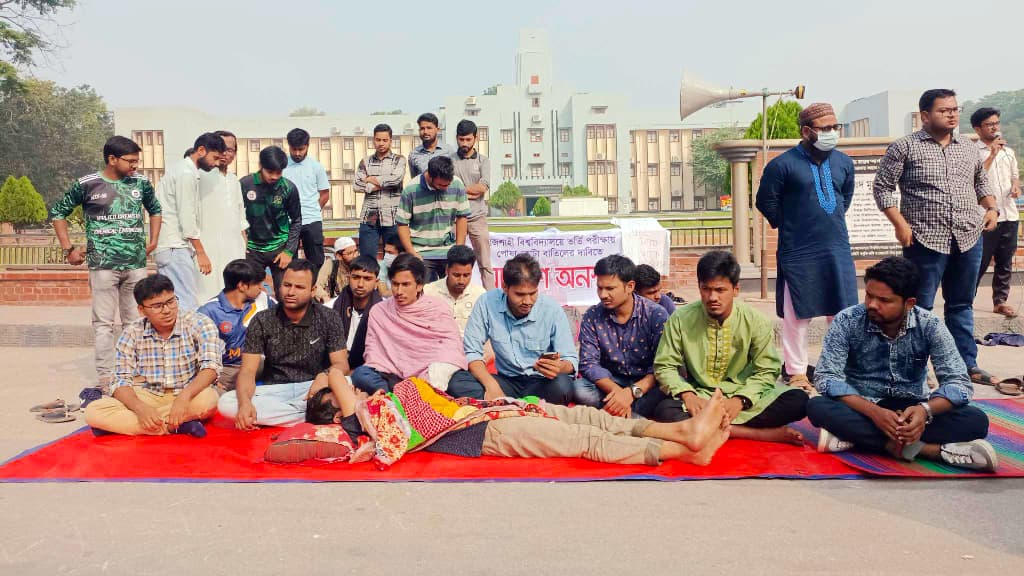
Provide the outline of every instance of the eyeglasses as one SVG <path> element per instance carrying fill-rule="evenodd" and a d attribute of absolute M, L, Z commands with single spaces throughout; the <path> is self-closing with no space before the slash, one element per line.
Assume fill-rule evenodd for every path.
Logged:
<path fill-rule="evenodd" d="M 996 122 L 983 122 L 981 125 L 982 128 L 991 128 L 1000 126 L 1000 122 L 998 121 L 994 121 Z"/>
<path fill-rule="evenodd" d="M 817 132 L 827 132 L 825 133 L 834 132 L 840 132 L 843 127 L 841 124 L 833 124 L 835 125 L 817 126 L 811 126 L 811 128 Z"/>
<path fill-rule="evenodd" d="M 159 312 L 161 312 L 167 309 L 173 309 L 177 307 L 179 297 L 175 296 L 165 301 L 149 305 L 143 305 L 143 308 Z"/>
<path fill-rule="evenodd" d="M 237 148 L 229 148 L 231 147 L 225 149 L 226 154 L 227 153 L 235 153 L 237 152 Z"/>
<path fill-rule="evenodd" d="M 117 157 L 118 159 L 123 161 L 129 164 L 129 166 L 136 166 L 140 163 L 140 159 L 130 159 L 123 157 Z"/>
<path fill-rule="evenodd" d="M 964 107 L 956 107 L 952 108 L 941 108 L 934 111 L 936 114 L 943 115 L 959 115 L 962 111 Z"/>

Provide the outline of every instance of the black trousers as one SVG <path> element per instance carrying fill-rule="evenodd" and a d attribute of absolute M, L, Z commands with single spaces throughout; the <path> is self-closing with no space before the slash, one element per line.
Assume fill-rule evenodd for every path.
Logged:
<path fill-rule="evenodd" d="M 246 254 L 246 259 L 254 262 L 262 268 L 269 268 L 273 279 L 274 297 L 278 297 L 280 285 L 284 273 L 283 269 L 273 262 L 276 257 L 282 252 L 283 247 L 271 252 L 260 252 L 248 250 Z"/>
<path fill-rule="evenodd" d="M 1006 302 L 1009 296 L 1014 254 L 1016 253 L 1019 221 L 1006 221 L 998 223 L 996 228 L 989 232 L 983 232 L 982 240 L 983 244 L 982 258 L 978 278 L 979 285 L 990 263 L 994 259 L 995 263 L 992 282 L 993 294 L 993 305 L 997 306 Z"/>
<path fill-rule="evenodd" d="M 794 388 L 783 393 L 759 414 L 741 425 L 753 428 L 774 428 L 786 425 L 805 418 L 808 399 L 808 395 L 802 390 Z M 683 402 L 675 398 L 669 398 L 660 402 L 654 412 L 654 420 L 661 422 L 673 422 L 685 420 L 691 417 L 689 413 L 683 410 Z"/>
<path fill-rule="evenodd" d="M 305 259 L 309 261 L 315 266 L 314 277 L 314 281 L 325 260 L 324 249 L 323 222 L 321 221 L 302 225 L 300 233 L 300 242 Z"/>

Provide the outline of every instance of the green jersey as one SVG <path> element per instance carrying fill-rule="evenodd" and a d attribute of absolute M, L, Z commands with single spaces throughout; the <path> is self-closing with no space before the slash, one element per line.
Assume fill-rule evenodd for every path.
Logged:
<path fill-rule="evenodd" d="M 146 267 L 146 238 L 143 216 L 143 207 L 151 216 L 160 214 L 161 208 L 149 179 L 140 174 L 127 177 L 118 181 L 107 180 L 100 172 L 80 178 L 52 208 L 51 217 L 55 220 L 67 219 L 77 205 L 82 205 L 87 241 L 86 260 L 90 269 L 128 270 Z"/>
<path fill-rule="evenodd" d="M 284 177 L 271 184 L 261 179 L 259 171 L 239 179 L 246 216 L 249 226 L 247 233 L 247 249 L 256 252 L 269 253 L 280 249 L 294 256 L 298 251 L 298 245 L 302 224 L 300 198 L 297 188 L 291 181 Z"/>

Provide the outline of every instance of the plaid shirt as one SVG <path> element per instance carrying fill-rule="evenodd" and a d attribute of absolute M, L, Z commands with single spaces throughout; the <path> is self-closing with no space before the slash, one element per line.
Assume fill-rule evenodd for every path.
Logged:
<path fill-rule="evenodd" d="M 401 155 L 390 151 L 383 159 L 379 159 L 376 154 L 372 154 L 359 163 L 353 187 L 356 192 L 361 192 L 365 194 L 362 211 L 362 222 L 370 225 L 389 226 L 395 225 L 395 217 L 402 191 L 402 185 L 407 165 L 406 159 Z M 377 178 L 382 187 L 371 190 L 367 182 L 369 175 Z"/>
<path fill-rule="evenodd" d="M 880 163 L 874 182 L 873 192 L 878 209 L 883 210 L 897 205 L 896 185 L 900 186 L 900 211 L 912 229 L 915 240 L 931 250 L 946 254 L 951 253 L 953 239 L 960 251 L 967 251 L 977 243 L 982 231 L 983 213 L 978 204 L 983 197 L 992 195 L 984 168 L 976 147 L 967 136 L 954 132 L 951 142 L 944 148 L 925 131 L 921 130 L 892 142 Z"/>
<path fill-rule="evenodd" d="M 194 312 L 180 312 L 173 330 L 167 339 L 160 337 L 146 317 L 135 320 L 124 329 L 116 345 L 115 376 L 113 390 L 133 385 L 135 377 L 143 377 L 142 387 L 158 393 L 163 393 L 165 389 L 171 389 L 175 395 L 188 385 L 202 369 L 211 369 L 219 372 L 222 366 L 223 343 L 219 336 L 216 325 L 207 316 Z"/>

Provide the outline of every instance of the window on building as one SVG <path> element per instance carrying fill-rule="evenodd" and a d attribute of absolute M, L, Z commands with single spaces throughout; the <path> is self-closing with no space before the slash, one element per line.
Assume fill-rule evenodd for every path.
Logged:
<path fill-rule="evenodd" d="M 587 171 L 588 175 L 595 175 L 598 173 L 597 170 L 597 163 L 595 162 L 588 162 Z"/>
<path fill-rule="evenodd" d="M 570 142 L 570 130 L 566 128 L 559 128 L 559 141 L 565 143 Z"/>
<path fill-rule="evenodd" d="M 592 113 L 597 114 L 605 114 L 607 111 L 607 106 L 592 106 L 591 109 Z"/>
<path fill-rule="evenodd" d="M 401 149 L 401 139 L 396 137 L 392 140 L 391 144 L 391 148 L 394 152 L 399 153 Z"/>
<path fill-rule="evenodd" d="M 681 210 L 682 208 L 682 204 L 681 200 L 677 199 L 673 199 L 671 202 L 671 209 L 674 210 Z"/>
<path fill-rule="evenodd" d="M 343 180 L 350 181 L 354 181 L 355 177 L 355 171 L 351 170 L 343 170 L 342 177 Z"/>
<path fill-rule="evenodd" d="M 489 140 L 489 132 L 488 127 L 478 127 L 478 136 L 480 141 L 485 142 Z"/>
<path fill-rule="evenodd" d="M 629 143 L 632 144 L 634 143 L 634 133 L 633 131 L 629 131 Z"/>
<path fill-rule="evenodd" d="M 868 137 L 870 134 L 870 122 L 869 118 L 863 118 L 853 122 L 847 126 L 850 132 L 849 137 Z"/>
<path fill-rule="evenodd" d="M 631 163 L 630 166 L 630 172 L 631 178 L 635 178 L 636 176 L 636 167 L 635 163 Z"/>
<path fill-rule="evenodd" d="M 671 172 L 671 176 L 681 176 L 682 172 L 681 163 L 672 163 L 670 168 Z"/>
<path fill-rule="evenodd" d="M 502 175 L 504 180 L 511 180 L 515 178 L 515 166 L 510 164 L 503 164 L 502 167 Z"/>
<path fill-rule="evenodd" d="M 530 174 L 531 178 L 543 178 L 544 166 L 543 164 L 530 164 Z"/>
<path fill-rule="evenodd" d="M 658 165 L 653 163 L 649 164 L 648 163 L 647 172 L 648 176 L 658 176 Z"/>
<path fill-rule="evenodd" d="M 162 146 L 164 142 L 163 141 L 163 132 L 161 131 L 157 131 L 156 134 L 156 143 L 158 146 Z"/>
<path fill-rule="evenodd" d="M 349 218 L 355 218 L 356 216 L 356 211 L 355 207 L 346 207 L 346 217 Z"/>
<path fill-rule="evenodd" d="M 703 134 L 702 130 L 693 130 L 691 134 L 693 140 L 700 139 L 703 135 Z"/>
<path fill-rule="evenodd" d="M 331 146 L 330 139 L 328 138 L 321 138 L 320 141 L 320 149 L 323 150 L 330 150 Z M 372 141 L 371 144 L 372 146 Z"/>
<path fill-rule="evenodd" d="M 468 116 L 478 116 L 479 114 L 479 109 L 466 109 L 465 111 L 465 115 Z"/>
<path fill-rule="evenodd" d="M 912 124 L 910 129 L 915 132 L 921 129 L 921 121 L 919 112 L 913 112 L 911 115 Z"/>
<path fill-rule="evenodd" d="M 258 140 L 250 140 L 249 143 L 249 150 L 252 152 L 260 152 L 260 141 Z"/>
<path fill-rule="evenodd" d="M 354 146 L 354 142 L 352 138 L 344 138 L 343 141 L 343 149 L 346 150 L 353 150 Z"/>
<path fill-rule="evenodd" d="M 152 131 L 146 131 L 145 134 L 145 143 L 150 146 L 153 145 L 153 135 Z"/>
<path fill-rule="evenodd" d="M 613 125 L 607 125 L 605 128 L 605 138 L 612 139 L 616 138 L 615 137 L 615 126 Z"/>
<path fill-rule="evenodd" d="M 656 199 L 650 199 L 648 202 L 648 210 L 652 212 L 659 211 L 660 207 L 660 201 Z"/>
<path fill-rule="evenodd" d="M 678 130 L 673 130 L 669 132 L 670 136 L 670 142 L 679 142 L 680 140 L 680 134 Z"/>
<path fill-rule="evenodd" d="M 530 143 L 539 143 L 543 141 L 543 129 L 529 129 Z"/>
<path fill-rule="evenodd" d="M 532 107 L 535 108 L 539 108 L 540 106 L 540 98 L 538 97 L 533 97 L 532 100 Z"/>
<path fill-rule="evenodd" d="M 610 161 L 606 163 L 606 173 L 610 175 L 614 174 L 616 173 L 615 162 Z"/>
<path fill-rule="evenodd" d="M 503 143 L 510 144 L 513 142 L 513 130 L 507 129 L 501 129 L 501 135 Z"/>
<path fill-rule="evenodd" d="M 559 177 L 571 177 L 571 164 L 567 163 L 559 163 Z"/>
<path fill-rule="evenodd" d="M 586 137 L 588 140 L 593 139 L 596 137 L 596 133 L 595 126 L 589 124 L 586 128 Z"/>
<path fill-rule="evenodd" d="M 657 131 L 647 131 L 647 142 L 650 143 L 657 143 L 658 141 L 658 135 Z"/>

